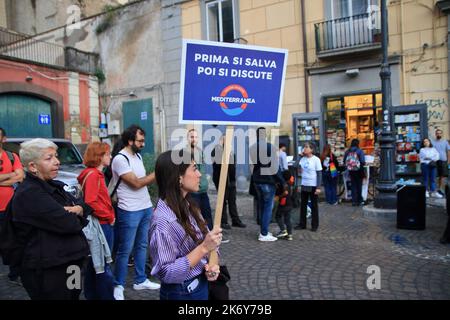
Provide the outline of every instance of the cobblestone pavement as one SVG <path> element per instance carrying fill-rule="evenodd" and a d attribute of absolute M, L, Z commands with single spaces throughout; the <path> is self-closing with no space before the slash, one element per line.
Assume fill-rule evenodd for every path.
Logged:
<path fill-rule="evenodd" d="M 271 243 L 264 243 L 257 241 L 259 229 L 254 220 L 252 198 L 245 195 L 238 195 L 238 209 L 244 223 L 248 225 L 245 229 L 235 228 L 225 233 L 231 241 L 221 246 L 222 262 L 228 266 L 232 278 L 229 283 L 231 299 L 431 299 L 450 299 L 450 245 L 440 245 L 439 240 L 446 222 L 447 216 L 443 207 L 433 206 L 427 208 L 427 225 L 425 231 L 397 230 L 395 219 L 364 217 L 360 207 L 353 207 L 346 203 L 335 206 L 320 203 L 320 224 L 318 232 L 308 230 L 294 231 L 294 241 L 279 240 Z M 28 299 L 24 289 L 7 281 L 7 269 L 3 264 L 0 268 L 0 299 Z M 158 291 L 136 291 L 132 290 L 132 268 L 130 268 L 128 283 L 125 292 L 126 300 L 159 299 Z M 379 266 L 381 275 L 381 289 L 368 290 L 366 283 L 370 275 L 367 270 L 372 265 Z M 273 234 L 279 230 L 274 222 L 270 227 Z M 294 225 L 298 220 L 298 209 L 294 209 Z M 215 203 L 215 195 L 211 195 L 212 207 Z"/>

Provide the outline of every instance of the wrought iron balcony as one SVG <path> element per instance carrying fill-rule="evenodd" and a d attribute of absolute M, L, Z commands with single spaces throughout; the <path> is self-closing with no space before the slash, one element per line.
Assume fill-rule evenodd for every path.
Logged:
<path fill-rule="evenodd" d="M 62 68 L 90 74 L 95 74 L 98 60 L 98 54 L 83 52 L 74 48 L 66 47 L 36 39 L 30 36 L 16 33 L 0 28 L 0 57 L 8 58 L 26 61 L 49 66 Z"/>
<path fill-rule="evenodd" d="M 316 53 L 319 58 L 324 58 L 352 53 L 373 50 L 379 50 L 381 47 L 381 30 L 375 28 L 371 21 L 371 16 L 367 13 L 358 15 L 321 22 L 315 24 Z"/>

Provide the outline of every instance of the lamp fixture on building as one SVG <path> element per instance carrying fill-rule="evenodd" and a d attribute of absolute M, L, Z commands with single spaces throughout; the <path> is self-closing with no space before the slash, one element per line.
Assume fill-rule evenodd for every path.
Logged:
<path fill-rule="evenodd" d="M 128 96 L 129 94 L 129 97 L 133 97 L 133 98 L 137 97 L 136 93 L 134 91 L 130 91 L 132 92 L 129 92 Z"/>
<path fill-rule="evenodd" d="M 30 75 L 29 75 L 24 79 L 28 82 L 29 82 L 33 80 L 33 77 Z"/>
<path fill-rule="evenodd" d="M 355 69 L 350 69 L 346 70 L 346 74 L 349 78 L 353 78 L 359 75 L 359 69 L 357 68 Z"/>

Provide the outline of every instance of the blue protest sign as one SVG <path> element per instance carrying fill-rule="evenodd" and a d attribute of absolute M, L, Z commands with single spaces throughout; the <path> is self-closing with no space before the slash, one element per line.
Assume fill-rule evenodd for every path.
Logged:
<path fill-rule="evenodd" d="M 39 114 L 39 124 L 42 125 L 49 125 L 51 123 L 50 116 L 49 114 Z"/>
<path fill-rule="evenodd" d="M 280 119 L 288 52 L 284 49 L 278 49 L 217 42 L 193 40 L 183 40 L 183 47 L 180 90 L 180 110 L 179 123 L 188 123 L 236 125 L 280 125 Z"/>

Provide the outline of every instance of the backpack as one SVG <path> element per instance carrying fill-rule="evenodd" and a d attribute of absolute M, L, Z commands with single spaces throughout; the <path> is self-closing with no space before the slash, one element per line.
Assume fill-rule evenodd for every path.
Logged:
<path fill-rule="evenodd" d="M 8 158 L 10 161 L 12 166 L 14 166 L 15 160 L 13 153 L 9 151 L 5 150 L 6 154 L 7 154 Z"/>
<path fill-rule="evenodd" d="M 7 156 L 11 163 L 11 166 L 14 167 L 15 159 L 14 154 L 12 152 L 5 150 L 4 151 L 6 152 Z M 18 187 L 19 183 L 16 183 L 12 185 L 12 187 L 14 190 Z"/>
<path fill-rule="evenodd" d="M 345 164 L 348 171 L 356 171 L 360 170 L 361 166 L 361 165 L 358 154 L 356 151 L 352 151 L 348 153 Z"/>
<path fill-rule="evenodd" d="M 121 181 L 122 181 L 121 177 L 119 177 L 117 181 L 114 181 L 114 179 L 111 179 L 108 184 L 107 189 L 108 187 L 108 192 L 110 196 L 113 207 L 117 207 L 118 201 L 117 194 L 117 190 Z M 118 155 L 122 155 L 127 161 L 128 165 L 130 165 L 130 161 L 128 157 L 126 155 L 119 152 L 116 156 Z M 138 153 L 136 153 L 137 157 L 142 161 L 142 156 Z M 112 167 L 112 160 L 111 163 L 110 167 Z"/>
<path fill-rule="evenodd" d="M 124 147 L 124 145 L 121 139 L 119 139 L 113 146 L 111 153 L 111 160 L 110 165 L 104 168 L 103 172 L 105 177 L 105 181 L 106 185 L 109 185 L 113 175 L 112 172 L 112 162 L 114 158 Z"/>

